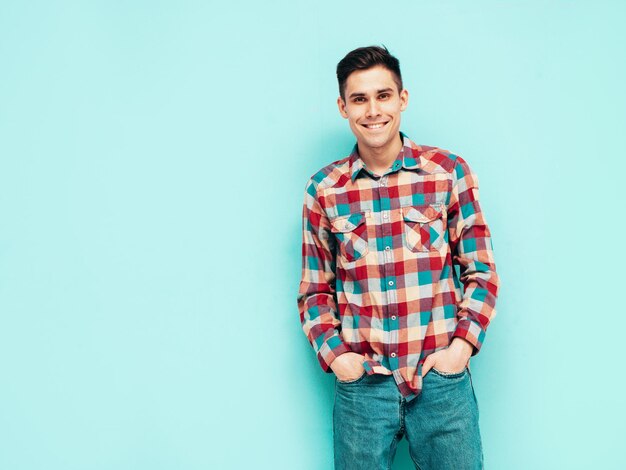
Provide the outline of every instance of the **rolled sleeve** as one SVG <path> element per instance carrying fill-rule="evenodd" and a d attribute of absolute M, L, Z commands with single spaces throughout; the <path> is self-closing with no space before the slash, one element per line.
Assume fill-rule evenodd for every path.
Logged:
<path fill-rule="evenodd" d="M 462 158 L 457 157 L 453 178 L 453 186 L 448 211 L 449 239 L 454 264 L 459 266 L 460 280 L 463 286 L 463 296 L 458 305 L 457 314 L 457 324 L 452 336 L 462 338 L 474 345 L 472 355 L 476 355 L 483 344 L 487 327 L 496 315 L 495 304 L 500 282 L 496 269 L 490 232 L 479 204 L 478 178 Z"/>
<path fill-rule="evenodd" d="M 336 270 L 333 241 L 330 229 L 330 223 L 319 201 L 315 182 L 311 180 L 306 184 L 304 199 L 302 233 L 302 275 L 297 298 L 297 302 L 303 331 L 316 352 L 318 360 L 324 371 L 329 372 L 331 364 L 336 357 L 350 350 L 340 337 L 341 322 L 338 317 L 335 286 Z"/>

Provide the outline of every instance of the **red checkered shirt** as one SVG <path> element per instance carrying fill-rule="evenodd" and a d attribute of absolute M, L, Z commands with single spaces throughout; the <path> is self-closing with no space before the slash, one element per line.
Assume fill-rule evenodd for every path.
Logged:
<path fill-rule="evenodd" d="M 332 361 L 340 354 L 351 351 L 365 356 L 364 367 L 367 373 L 392 375 L 402 395 L 411 400 L 420 393 L 422 386 L 422 365 L 427 355 L 447 347 L 455 336 L 462 338 L 473 344 L 472 357 L 478 352 L 483 342 L 487 326 L 496 315 L 495 304 L 499 283 L 496 272 L 489 230 L 479 204 L 477 178 L 463 158 L 438 148 L 417 145 L 400 132 L 404 145 L 392 166 L 381 176 L 372 174 L 359 156 L 356 144 L 349 156 L 328 165 L 312 176 L 306 185 L 303 212 L 302 273 L 297 300 L 302 325 L 323 369 L 328 372 Z"/>

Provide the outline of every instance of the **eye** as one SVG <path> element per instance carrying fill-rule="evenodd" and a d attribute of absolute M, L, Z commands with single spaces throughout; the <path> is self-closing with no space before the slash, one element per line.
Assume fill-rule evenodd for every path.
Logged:
<path fill-rule="evenodd" d="M 365 101 L 365 98 L 363 97 L 356 97 L 353 101 L 356 103 L 361 103 Z"/>
<path fill-rule="evenodd" d="M 391 96 L 390 95 L 389 93 L 383 93 L 379 95 L 379 98 L 382 99 L 387 99 Z"/>

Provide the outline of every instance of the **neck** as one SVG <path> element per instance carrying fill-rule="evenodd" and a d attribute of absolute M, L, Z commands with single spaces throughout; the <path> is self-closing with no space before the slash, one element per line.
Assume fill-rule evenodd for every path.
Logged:
<path fill-rule="evenodd" d="M 401 149 L 403 144 L 399 134 L 398 134 L 396 138 L 383 147 L 371 148 L 363 148 L 358 144 L 359 155 L 369 169 L 377 173 L 384 173 L 392 165 Z"/>

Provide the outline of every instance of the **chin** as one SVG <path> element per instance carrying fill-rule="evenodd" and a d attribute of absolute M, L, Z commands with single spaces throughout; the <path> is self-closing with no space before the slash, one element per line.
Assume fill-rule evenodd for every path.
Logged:
<path fill-rule="evenodd" d="M 378 148 L 383 147 L 388 144 L 391 140 L 392 139 L 388 136 L 379 136 L 381 137 L 371 138 L 372 137 L 367 138 L 367 137 L 363 139 L 365 144 L 370 147 L 373 148 Z"/>

